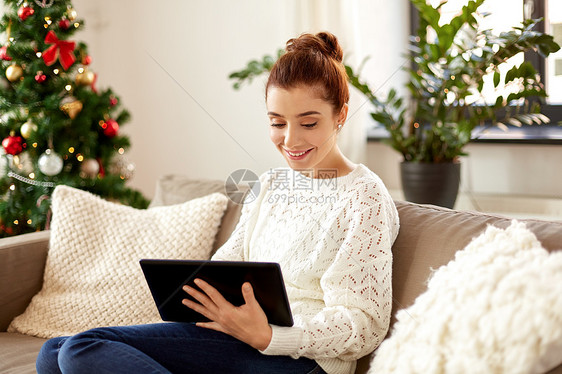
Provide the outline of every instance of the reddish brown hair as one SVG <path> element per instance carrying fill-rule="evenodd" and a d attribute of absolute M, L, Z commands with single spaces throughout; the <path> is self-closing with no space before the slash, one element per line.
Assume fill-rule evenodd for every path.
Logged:
<path fill-rule="evenodd" d="M 348 77 L 343 64 L 343 51 L 334 35 L 327 32 L 321 32 L 315 35 L 309 34 L 303 34 L 296 38 L 288 40 L 286 44 L 286 53 L 281 56 L 274 65 L 267 81 L 265 94 L 267 100 L 267 93 L 270 87 L 278 87 L 284 89 L 289 89 L 300 85 L 313 86 L 318 89 L 322 98 L 333 105 L 334 113 L 339 113 L 344 105 L 349 101 Z"/>

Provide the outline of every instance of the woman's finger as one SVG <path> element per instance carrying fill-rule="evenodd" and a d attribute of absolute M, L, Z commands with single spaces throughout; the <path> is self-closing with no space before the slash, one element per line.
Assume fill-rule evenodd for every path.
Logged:
<path fill-rule="evenodd" d="M 187 285 L 185 285 L 184 287 L 183 285 L 183 290 L 204 306 L 209 309 L 213 309 L 217 307 L 208 295 L 207 297 L 206 293 L 202 292 L 199 291 L 194 288 Z"/>
<path fill-rule="evenodd" d="M 194 282 L 210 299 L 218 308 L 222 308 L 232 306 L 232 304 L 226 300 L 218 290 L 206 282 L 200 279 L 195 279 Z"/>
<path fill-rule="evenodd" d="M 188 299 L 182 299 L 182 304 L 196 312 L 211 320 L 213 320 L 214 314 L 207 308 L 201 304 L 198 303 Z"/>
<path fill-rule="evenodd" d="M 252 305 L 252 306 L 258 303 L 256 299 L 253 290 L 253 288 L 249 282 L 245 282 L 242 286 L 242 293 L 245 303 L 245 304 Z"/>

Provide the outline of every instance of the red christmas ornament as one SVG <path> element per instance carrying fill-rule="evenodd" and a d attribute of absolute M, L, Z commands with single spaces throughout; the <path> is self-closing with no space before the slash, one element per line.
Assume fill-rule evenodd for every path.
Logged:
<path fill-rule="evenodd" d="M 113 107 L 118 104 L 118 99 L 112 96 L 110 99 L 109 103 L 111 107 Z"/>
<path fill-rule="evenodd" d="M 68 41 L 64 40 L 59 40 L 53 30 L 50 30 L 46 36 L 45 41 L 46 44 L 53 44 L 42 53 L 43 60 L 48 67 L 54 64 L 58 58 L 63 68 L 66 70 L 75 62 L 75 57 L 73 52 L 75 48 L 75 42 Z"/>
<path fill-rule="evenodd" d="M 3 146 L 6 153 L 12 155 L 17 155 L 21 153 L 26 146 L 21 136 L 9 136 L 2 141 L 2 146 Z"/>
<path fill-rule="evenodd" d="M 6 61 L 11 61 L 12 59 L 12 57 L 7 54 L 7 46 L 4 46 L 0 48 L 0 59 Z"/>
<path fill-rule="evenodd" d="M 36 82 L 41 83 L 45 82 L 45 81 L 47 78 L 47 76 L 40 71 L 36 74 L 35 78 Z"/>
<path fill-rule="evenodd" d="M 91 64 L 92 60 L 92 57 L 89 55 L 87 55 L 83 57 L 82 62 L 83 65 L 87 65 Z"/>
<path fill-rule="evenodd" d="M 118 124 L 115 120 L 112 119 L 106 120 L 102 126 L 104 134 L 108 137 L 111 138 L 115 137 L 118 133 L 119 129 L 119 125 Z"/>
<path fill-rule="evenodd" d="M 24 21 L 30 16 L 34 14 L 34 9 L 28 6 L 23 6 L 19 8 L 17 13 L 19 17 L 22 21 Z"/>
<path fill-rule="evenodd" d="M 70 26 L 70 20 L 69 20 L 65 18 L 59 21 L 58 25 L 61 30 L 67 30 Z"/>

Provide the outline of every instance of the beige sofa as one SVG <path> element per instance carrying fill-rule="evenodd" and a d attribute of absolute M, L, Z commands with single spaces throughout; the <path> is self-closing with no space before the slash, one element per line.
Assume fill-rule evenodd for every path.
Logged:
<path fill-rule="evenodd" d="M 456 251 L 461 249 L 484 230 L 489 223 L 502 228 L 509 226 L 511 219 L 494 215 L 459 211 L 398 201 L 396 203 L 400 217 L 401 225 L 400 233 L 393 247 L 393 323 L 397 310 L 410 306 L 418 295 L 426 289 L 426 282 L 431 270 L 447 263 L 453 258 Z M 0 240 L 0 373 L 34 373 L 36 355 L 44 340 L 33 337 L 5 332 L 12 318 L 24 311 L 34 294 L 40 290 L 49 241 L 49 232 L 45 231 Z M 152 205 L 167 205 L 177 203 L 218 191 L 224 191 L 224 184 L 220 181 L 192 180 L 174 176 L 162 178 L 159 182 Z M 524 220 L 547 250 L 552 251 L 562 248 L 562 222 L 551 222 L 535 220 Z M 232 231 L 240 213 L 240 206 L 230 203 L 223 220 L 215 241 L 215 248 L 224 242 Z M 357 373 L 366 373 L 369 363 L 369 355 L 359 361 Z M 562 365 L 548 372 L 550 374 L 562 374 Z"/>

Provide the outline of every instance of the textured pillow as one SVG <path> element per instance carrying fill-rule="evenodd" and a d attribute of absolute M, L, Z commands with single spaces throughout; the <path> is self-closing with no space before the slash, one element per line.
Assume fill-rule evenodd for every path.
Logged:
<path fill-rule="evenodd" d="M 54 190 L 52 204 L 53 215 L 50 244 L 42 289 L 32 300 L 25 312 L 12 321 L 8 331 L 32 335 L 45 338 L 73 334 L 95 327 L 149 323 L 161 321 L 139 266 L 139 259 L 147 258 L 208 259 L 214 239 L 228 200 L 223 194 L 213 194 L 176 205 L 140 210 L 106 201 L 90 193 L 60 185 Z"/>
<path fill-rule="evenodd" d="M 457 252 L 455 259 L 438 269 L 430 278 L 427 291 L 419 296 L 411 307 L 399 311 L 390 337 L 384 341 L 376 352 L 368 373 L 542 373 L 562 363 L 562 273 L 562 251 L 547 252 L 523 223 L 514 222 L 505 230 L 489 226 L 483 234 L 472 241 L 464 250 Z"/>

